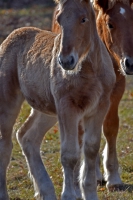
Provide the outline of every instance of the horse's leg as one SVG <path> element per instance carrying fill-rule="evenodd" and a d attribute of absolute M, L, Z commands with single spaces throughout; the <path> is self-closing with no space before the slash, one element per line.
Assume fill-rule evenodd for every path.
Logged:
<path fill-rule="evenodd" d="M 97 181 L 97 185 L 101 185 L 103 181 L 103 179 L 104 179 L 102 174 L 100 170 L 100 154 L 98 153 L 96 160 L 96 173 Z"/>
<path fill-rule="evenodd" d="M 61 143 L 61 161 L 63 168 L 64 179 L 63 182 L 63 188 L 61 198 L 63 200 L 76 200 L 76 195 L 74 186 L 73 173 L 75 167 L 77 162 L 78 162 L 80 155 L 80 149 L 78 139 L 78 121 L 76 113 L 71 107 L 67 106 L 67 112 L 63 112 L 61 108 L 65 107 L 64 106 L 64 103 L 60 101 L 60 104 L 58 110 L 58 117 L 60 129 Z"/>
<path fill-rule="evenodd" d="M 73 176 L 74 180 L 74 185 L 76 194 L 76 198 L 79 200 L 79 199 L 83 199 L 82 198 L 80 187 L 79 178 L 79 173 L 81 165 L 81 156 L 80 156 L 75 166 L 73 174 L 74 178 Z M 78 126 L 78 137 L 80 149 L 81 151 L 82 145 L 82 141 L 84 132 L 84 128 L 83 123 L 81 120 Z"/>
<path fill-rule="evenodd" d="M 109 110 L 104 121 L 103 127 L 103 131 L 106 139 L 106 143 L 105 148 L 103 154 L 104 157 L 103 162 L 105 175 L 105 179 L 107 182 L 107 186 L 110 190 L 111 189 L 115 186 L 122 184 L 118 170 L 119 167 L 117 158 L 116 147 L 116 142 L 119 126 L 118 107 L 123 94 L 125 89 L 125 79 L 124 77 L 117 83 L 116 83 L 115 87 L 111 96 L 111 102 Z"/>
<path fill-rule="evenodd" d="M 97 127 L 95 131 L 94 127 L 91 117 L 88 122 L 88 120 L 85 120 L 85 128 L 86 130 L 84 136 L 83 153 L 84 151 L 84 160 L 81 167 L 80 174 L 80 182 L 82 193 L 83 198 L 84 200 L 88 200 L 92 199 L 94 200 L 98 200 L 97 194 L 96 191 L 97 186 L 96 177 L 96 159 L 100 145 L 101 128 L 100 130 L 98 126 Z M 97 121 L 93 119 L 95 122 Z"/>
<path fill-rule="evenodd" d="M 0 109 L 0 200 L 7 200 L 9 199 L 6 186 L 6 172 L 10 159 L 12 148 L 12 132 L 13 126 L 14 124 L 21 107 L 21 105 L 23 101 L 23 97 L 21 96 L 20 98 L 20 95 L 17 99 L 17 97 L 10 97 L 10 100 L 8 101 L 4 100 L 4 102 L 0 101 L 1 102 Z"/>
<path fill-rule="evenodd" d="M 79 175 L 81 164 L 81 157 L 79 157 L 79 159 L 74 169 L 74 185 L 76 194 L 76 198 L 79 200 L 82 199 L 82 196 L 80 188 L 80 184 Z M 96 161 L 96 170 L 97 184 L 101 184 L 103 179 L 103 177 L 100 171 L 100 157 L 99 153 L 98 153 Z M 82 143 L 84 131 L 84 127 L 82 122 L 80 122 L 78 128 L 78 137 L 79 141 L 80 149 L 82 149 Z"/>
<path fill-rule="evenodd" d="M 96 161 L 100 145 L 101 135 L 101 129 L 105 114 L 106 114 L 109 103 L 107 100 L 107 105 L 105 101 L 104 100 L 104 105 L 101 104 L 99 109 L 97 111 L 98 114 L 95 114 L 94 116 L 87 118 L 87 116 L 84 120 L 85 130 L 83 141 L 83 147 L 84 159 L 83 163 L 81 167 L 80 174 L 80 183 L 82 191 L 82 195 L 84 200 L 88 200 L 92 199 L 94 200 L 98 200 L 97 192 L 96 191 L 97 187 L 96 168 Z"/>
<path fill-rule="evenodd" d="M 56 200 L 56 198 L 53 184 L 43 164 L 40 154 L 40 146 L 42 141 L 45 134 L 57 121 L 56 117 L 52 117 L 39 112 L 33 109 L 29 117 L 22 127 L 20 129 L 17 134 L 17 136 L 18 140 L 26 158 L 31 175 L 33 179 L 34 186 L 35 190 L 35 197 L 39 200 Z"/>
<path fill-rule="evenodd" d="M 80 186 L 79 174 L 81 165 L 81 159 L 79 156 L 79 159 L 76 164 L 74 170 L 73 179 L 74 177 L 74 186 L 76 195 L 76 199 L 80 200 L 81 198 L 82 200 L 82 196 Z"/>

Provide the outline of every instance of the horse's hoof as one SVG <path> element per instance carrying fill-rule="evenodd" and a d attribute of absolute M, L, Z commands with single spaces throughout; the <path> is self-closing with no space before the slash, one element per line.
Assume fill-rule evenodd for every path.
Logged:
<path fill-rule="evenodd" d="M 102 186 L 106 185 L 106 181 L 103 179 L 101 180 L 97 180 L 97 186 Z"/>
<path fill-rule="evenodd" d="M 115 184 L 117 185 L 112 185 L 108 187 L 108 190 L 111 192 L 120 191 L 124 191 L 128 189 L 130 187 L 125 184 Z"/>

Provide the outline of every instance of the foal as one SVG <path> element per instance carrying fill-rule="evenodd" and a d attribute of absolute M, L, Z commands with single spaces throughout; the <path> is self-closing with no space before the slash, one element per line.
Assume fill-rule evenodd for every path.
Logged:
<path fill-rule="evenodd" d="M 96 18 L 96 23 L 98 32 L 100 37 L 105 44 L 107 49 L 110 54 L 113 64 L 116 76 L 116 82 L 111 95 L 111 102 L 110 107 L 103 124 L 103 130 L 106 140 L 106 144 L 104 152 L 104 158 L 103 163 L 104 165 L 105 179 L 107 182 L 107 187 L 111 190 L 120 186 L 121 186 L 122 182 L 119 175 L 118 171 L 118 167 L 119 169 L 116 150 L 116 140 L 118 132 L 119 125 L 118 108 L 119 104 L 125 89 L 125 74 L 133 74 L 133 26 L 132 27 L 133 21 L 133 11 L 131 7 L 133 0 L 93 0 L 93 5 L 95 10 Z M 55 10 L 53 18 L 52 31 L 60 34 L 60 27 L 56 19 L 56 17 L 61 9 L 57 6 Z M 102 178 L 102 174 L 97 166 L 97 179 L 99 182 Z M 81 134 L 81 132 L 78 133 Z"/>
<path fill-rule="evenodd" d="M 78 125 L 82 121 L 84 130 L 83 147 L 84 159 L 80 176 L 80 182 L 82 191 L 83 199 L 88 200 L 97 200 L 96 186 L 95 167 L 96 157 L 99 149 L 101 133 L 101 127 L 109 105 L 111 92 L 115 82 L 115 75 L 111 60 L 103 44 L 99 38 L 96 30 L 95 17 L 90 0 L 60 0 L 59 5 L 60 9 L 57 20 L 61 27 L 61 35 L 31 27 L 17 29 L 9 35 L 0 47 L 0 132 L 1 136 L 0 141 L 0 200 L 9 200 L 6 187 L 6 172 L 10 159 L 12 148 L 12 143 L 11 138 L 13 126 L 17 117 L 24 99 L 26 99 L 33 109 L 29 117 L 18 132 L 17 137 L 27 161 L 31 175 L 33 179 L 36 199 L 47 200 L 56 200 L 56 197 L 53 184 L 43 164 L 40 154 L 40 146 L 46 132 L 55 124 L 58 118 L 60 128 L 61 144 L 61 160 L 64 171 L 64 179 L 61 200 L 76 200 L 76 194 L 73 181 L 73 171 L 80 156 L 80 149 L 78 139 Z"/>

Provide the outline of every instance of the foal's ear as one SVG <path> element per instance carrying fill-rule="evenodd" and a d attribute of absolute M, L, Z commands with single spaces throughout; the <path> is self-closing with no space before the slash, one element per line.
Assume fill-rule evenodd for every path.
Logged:
<path fill-rule="evenodd" d="M 131 5 L 133 4 L 133 0 L 131 0 L 129 1 Z"/>
<path fill-rule="evenodd" d="M 131 9 L 133 9 L 133 0 L 130 0 Z"/>
<path fill-rule="evenodd" d="M 93 4 L 95 8 L 98 8 L 104 10 L 102 11 L 106 11 L 108 8 L 108 0 L 93 0 Z"/>

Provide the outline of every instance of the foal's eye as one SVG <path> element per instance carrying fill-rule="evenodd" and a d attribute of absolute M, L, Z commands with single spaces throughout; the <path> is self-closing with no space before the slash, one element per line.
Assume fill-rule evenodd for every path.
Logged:
<path fill-rule="evenodd" d="M 107 23 L 107 25 L 109 29 L 113 29 L 114 28 L 112 24 L 111 23 Z"/>
<path fill-rule="evenodd" d="M 82 18 L 81 23 L 84 23 L 89 20 L 86 18 Z"/>

